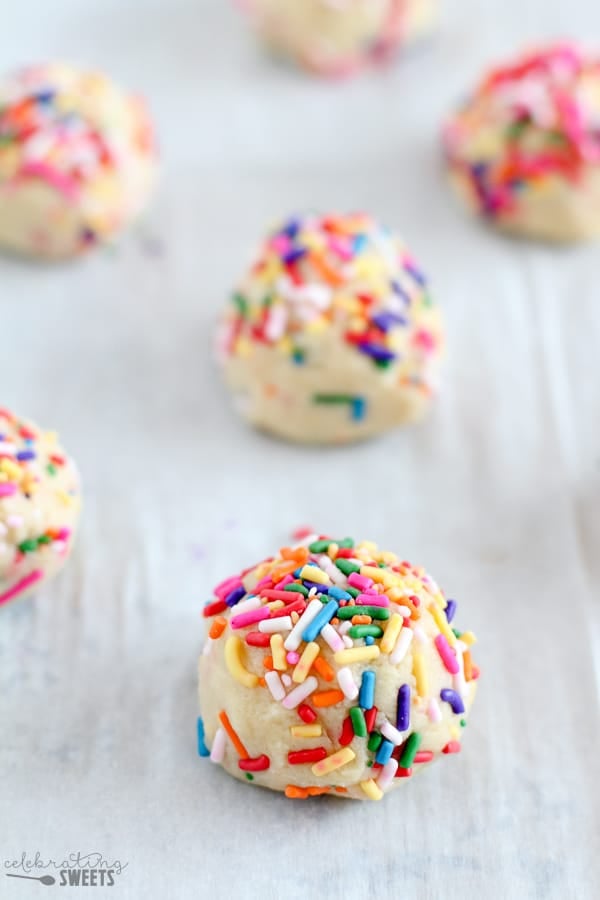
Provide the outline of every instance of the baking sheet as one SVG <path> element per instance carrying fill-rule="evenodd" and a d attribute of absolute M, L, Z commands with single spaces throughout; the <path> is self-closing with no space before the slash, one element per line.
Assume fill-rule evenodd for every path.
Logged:
<path fill-rule="evenodd" d="M 0 401 L 59 431 L 85 477 L 85 513 L 77 550 L 64 574 L 35 598 L 4 608 L 0 617 L 0 864 L 39 852 L 44 860 L 95 851 L 127 865 L 112 888 L 95 887 L 94 896 L 147 897 L 340 898 L 593 898 L 599 883 L 598 627 L 600 511 L 598 246 L 561 250 L 504 240 L 463 217 L 444 187 L 434 139 L 440 118 L 486 62 L 537 36 L 600 35 L 600 7 L 590 2 L 448 0 L 440 35 L 400 66 L 338 86 L 307 79 L 263 57 L 228 3 L 194 1 L 25 0 L 4 10 L 0 49 L 3 66 L 57 55 L 96 63 L 148 94 L 158 120 L 165 161 L 164 179 L 151 215 L 122 244 L 74 265 L 45 267 L 0 260 Z M 459 622 L 478 633 L 482 681 L 462 752 L 381 803 L 291 802 L 233 781 L 195 753 L 195 664 L 201 641 L 200 609 L 215 582 L 284 543 L 292 527 L 307 523 L 322 531 L 368 537 L 425 566 L 459 603 Z M 401 230 L 430 274 L 447 319 L 449 347 L 442 397 L 426 424 L 358 447 L 329 450 L 291 447 L 249 431 L 236 419 L 214 372 L 209 340 L 217 310 L 265 224 L 292 209 L 366 207 Z M 8 880 L 0 867 L 0 897 L 39 897 L 40 883 Z"/>

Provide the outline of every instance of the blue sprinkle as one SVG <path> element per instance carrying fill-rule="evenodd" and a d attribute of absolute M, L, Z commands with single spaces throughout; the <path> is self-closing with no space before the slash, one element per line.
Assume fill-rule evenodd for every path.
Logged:
<path fill-rule="evenodd" d="M 348 600 L 352 599 L 352 595 L 348 592 L 336 586 L 330 586 L 328 590 L 328 595 L 333 598 L 337 600 Z"/>
<path fill-rule="evenodd" d="M 358 397 L 353 398 L 351 408 L 352 419 L 355 421 L 361 421 L 366 417 L 367 403 L 365 398 L 356 396 Z"/>
<path fill-rule="evenodd" d="M 368 710 L 372 708 L 374 704 L 375 674 L 373 670 L 366 670 L 363 672 L 359 696 L 359 704 L 363 709 Z"/>
<path fill-rule="evenodd" d="M 205 743 L 205 733 L 203 721 L 201 717 L 198 717 L 197 724 L 197 732 L 198 754 L 202 757 L 210 757 L 210 751 Z"/>
<path fill-rule="evenodd" d="M 293 362 L 298 365 L 304 364 L 305 360 L 305 352 L 298 348 L 294 348 L 292 355 Z"/>
<path fill-rule="evenodd" d="M 379 748 L 376 755 L 375 760 L 379 765 L 385 765 L 390 759 L 394 749 L 394 745 L 391 741 L 384 739 Z"/>
<path fill-rule="evenodd" d="M 369 635 L 365 637 L 365 645 L 370 646 L 374 644 L 374 637 L 371 635 Z"/>
<path fill-rule="evenodd" d="M 37 102 L 47 104 L 52 102 L 56 94 L 55 90 L 47 90 L 38 92 L 33 95 Z"/>
<path fill-rule="evenodd" d="M 16 454 L 16 459 L 20 461 L 26 461 L 31 460 L 36 458 L 36 453 L 32 450 L 26 450 L 20 451 Z"/>
<path fill-rule="evenodd" d="M 451 689 L 441 689 L 440 696 L 443 701 L 448 702 L 455 714 L 461 714 L 465 712 L 465 709 L 463 701 L 460 695 L 455 691 Z"/>
<path fill-rule="evenodd" d="M 353 251 L 355 255 L 359 254 L 364 250 L 367 243 L 367 236 L 363 234 L 359 234 L 355 236 L 353 243 Z"/>
<path fill-rule="evenodd" d="M 283 234 L 293 240 L 297 235 L 300 229 L 300 223 L 298 219 L 291 219 L 281 228 L 280 234 Z"/>
<path fill-rule="evenodd" d="M 359 351 L 371 357 L 376 360 L 389 361 L 396 359 L 396 354 L 384 347 L 368 342 L 364 342 L 357 345 L 359 350 Z"/>
<path fill-rule="evenodd" d="M 408 324 L 406 318 L 396 313 L 389 311 L 382 311 L 382 312 L 375 314 L 371 317 L 371 322 L 381 330 L 385 332 L 389 331 L 395 325 L 401 325 L 405 326 Z"/>
<path fill-rule="evenodd" d="M 228 594 L 225 600 L 226 604 L 230 607 L 234 606 L 245 596 L 246 592 L 245 588 L 241 585 Z"/>
<path fill-rule="evenodd" d="M 457 602 L 452 599 L 448 599 L 446 608 L 445 612 L 448 623 L 451 623 L 455 615 L 457 608 Z"/>
<path fill-rule="evenodd" d="M 283 256 L 283 260 L 285 264 L 292 264 L 296 262 L 305 256 L 308 252 L 307 248 L 302 247 L 298 247 L 293 249 Z"/>
<path fill-rule="evenodd" d="M 335 600 L 330 600 L 308 625 L 302 634 L 302 640 L 306 642 L 314 641 L 321 631 L 330 621 L 338 611 L 339 605 Z"/>

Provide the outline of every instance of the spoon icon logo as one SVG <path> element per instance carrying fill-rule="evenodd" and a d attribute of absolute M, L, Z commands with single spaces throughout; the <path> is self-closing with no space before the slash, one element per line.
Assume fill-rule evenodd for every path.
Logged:
<path fill-rule="evenodd" d="M 23 879 L 28 880 L 34 880 L 38 881 L 42 884 L 47 885 L 51 885 L 55 884 L 56 880 L 53 876 L 47 875 L 42 876 L 38 877 L 34 876 L 19 875 L 10 873 L 6 873 L 8 877 Z"/>

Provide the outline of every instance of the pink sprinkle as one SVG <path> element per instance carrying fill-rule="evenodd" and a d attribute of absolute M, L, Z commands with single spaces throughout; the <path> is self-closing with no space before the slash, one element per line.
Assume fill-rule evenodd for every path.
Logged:
<path fill-rule="evenodd" d="M 348 578 L 348 583 L 352 586 L 362 591 L 366 590 L 372 587 L 374 581 L 370 578 L 362 575 L 356 572 L 352 572 Z"/>
<path fill-rule="evenodd" d="M 359 594 L 355 601 L 357 605 L 388 607 L 390 604 L 389 598 L 385 595 L 365 594 Z"/>
<path fill-rule="evenodd" d="M 267 575 L 258 582 L 254 589 L 255 593 L 260 593 L 261 589 L 268 586 L 270 587 L 272 584 L 272 579 L 270 575 Z"/>
<path fill-rule="evenodd" d="M 17 492 L 17 486 L 15 483 L 7 482 L 0 482 L 0 498 L 12 496 Z"/>
<path fill-rule="evenodd" d="M 42 570 L 35 570 L 15 584 L 5 592 L 0 595 L 0 606 L 6 603 L 14 598 L 24 591 L 43 577 L 43 573 Z"/>
<path fill-rule="evenodd" d="M 260 607 L 260 608 L 243 613 L 233 617 L 230 620 L 230 625 L 232 629 L 236 629 L 243 628 L 269 618 L 270 614 L 270 610 L 266 607 Z"/>
<path fill-rule="evenodd" d="M 59 530 L 58 534 L 58 538 L 63 541 L 67 541 L 69 538 L 71 534 L 71 530 L 68 528 L 64 527 Z"/>
<path fill-rule="evenodd" d="M 41 162 L 30 162 L 23 165 L 19 171 L 19 177 L 25 177 L 38 178 L 44 181 L 68 199 L 72 201 L 77 200 L 79 192 L 75 181 L 60 172 L 52 166 L 46 163 Z"/>
<path fill-rule="evenodd" d="M 460 669 L 455 652 L 450 646 L 445 636 L 440 633 L 435 637 L 435 645 L 447 671 L 453 674 L 458 674 Z"/>
<path fill-rule="evenodd" d="M 214 589 L 214 594 L 221 599 L 228 595 L 235 588 L 241 585 L 242 583 L 238 575 L 227 578 Z"/>
<path fill-rule="evenodd" d="M 288 574 L 280 581 L 274 586 L 274 590 L 281 590 L 288 584 L 294 581 L 293 575 Z"/>
<path fill-rule="evenodd" d="M 300 659 L 300 655 L 295 651 L 289 651 L 286 655 L 287 662 L 291 665 L 296 665 Z"/>

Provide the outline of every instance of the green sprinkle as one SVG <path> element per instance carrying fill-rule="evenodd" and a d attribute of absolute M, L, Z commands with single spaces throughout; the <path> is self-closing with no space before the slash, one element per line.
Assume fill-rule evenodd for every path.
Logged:
<path fill-rule="evenodd" d="M 460 639 L 461 635 L 461 632 L 455 628 L 452 628 L 452 631 L 456 638 L 459 639 Z"/>
<path fill-rule="evenodd" d="M 52 542 L 52 538 L 48 535 L 42 535 L 37 539 L 38 545 L 42 545 L 49 544 Z"/>
<path fill-rule="evenodd" d="M 46 468 L 47 471 L 49 475 L 54 476 L 56 475 L 57 471 L 57 469 L 55 465 L 51 463 L 49 463 Z"/>
<path fill-rule="evenodd" d="M 335 561 L 335 565 L 347 576 L 352 575 L 350 574 L 360 572 L 361 566 L 346 559 L 341 558 L 336 560 Z"/>
<path fill-rule="evenodd" d="M 363 711 L 360 707 L 354 707 L 350 709 L 350 716 L 354 732 L 357 737 L 367 737 L 367 729 Z"/>
<path fill-rule="evenodd" d="M 351 395 L 341 394 L 315 394 L 313 397 L 313 402 L 319 404 L 340 404 L 353 403 L 355 398 Z"/>
<path fill-rule="evenodd" d="M 271 307 L 273 303 L 273 299 L 272 295 L 268 294 L 263 298 L 262 302 L 262 306 L 265 308 L 269 308 Z"/>
<path fill-rule="evenodd" d="M 463 728 L 467 726 L 467 722 L 464 718 L 460 720 L 460 724 Z"/>
<path fill-rule="evenodd" d="M 349 549 L 353 548 L 355 543 L 353 538 L 347 537 L 340 541 L 336 541 L 339 547 L 345 549 Z"/>
<path fill-rule="evenodd" d="M 245 775 L 248 781 L 252 781 L 254 780 L 254 776 L 250 773 L 246 772 Z"/>
<path fill-rule="evenodd" d="M 233 295 L 233 302 L 237 307 L 240 314 L 244 317 L 248 314 L 248 304 L 246 299 L 242 294 L 237 293 Z"/>
<path fill-rule="evenodd" d="M 290 583 L 284 587 L 284 590 L 291 592 L 296 592 L 301 593 L 304 597 L 308 597 L 309 593 L 308 589 L 304 585 L 296 583 Z"/>
<path fill-rule="evenodd" d="M 417 752 L 422 740 L 421 735 L 414 731 L 409 737 L 406 742 L 401 756 L 399 762 L 400 767 L 407 769 L 412 766 Z"/>
<path fill-rule="evenodd" d="M 18 546 L 19 551 L 23 553 L 32 552 L 36 550 L 38 546 L 38 543 L 36 539 L 27 539 L 22 541 Z"/>
<path fill-rule="evenodd" d="M 301 364 L 305 362 L 306 356 L 306 352 L 300 348 L 294 347 L 292 351 L 292 356 L 295 362 Z"/>
<path fill-rule="evenodd" d="M 361 592 L 357 589 L 353 587 L 349 586 L 345 587 L 346 592 L 350 593 L 353 598 L 356 598 Z"/>
<path fill-rule="evenodd" d="M 368 750 L 375 753 L 379 748 L 383 740 L 382 735 L 378 732 L 373 731 L 370 736 L 367 745 Z"/>
<path fill-rule="evenodd" d="M 386 370 L 396 361 L 391 359 L 375 359 L 375 364 L 378 368 Z"/>
<path fill-rule="evenodd" d="M 360 606 L 352 604 L 344 607 L 340 607 L 337 613 L 338 618 L 343 619 L 350 619 L 355 615 L 367 615 L 374 619 L 383 620 L 387 620 L 390 616 L 390 612 L 389 608 L 372 606 Z"/>
<path fill-rule="evenodd" d="M 332 542 L 326 539 L 327 540 L 319 540 L 314 542 L 310 544 L 308 549 L 312 553 L 326 553 L 329 547 Z"/>
<path fill-rule="evenodd" d="M 348 635 L 352 638 L 364 638 L 368 636 L 371 636 L 375 638 L 379 638 L 383 636 L 383 630 L 379 626 L 369 625 L 354 625 L 348 631 Z"/>

